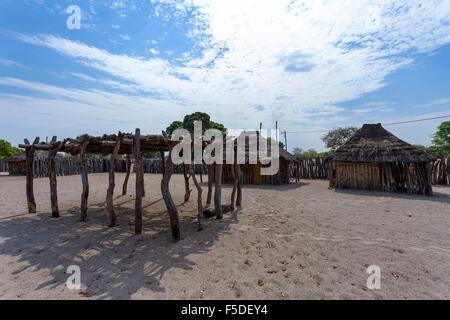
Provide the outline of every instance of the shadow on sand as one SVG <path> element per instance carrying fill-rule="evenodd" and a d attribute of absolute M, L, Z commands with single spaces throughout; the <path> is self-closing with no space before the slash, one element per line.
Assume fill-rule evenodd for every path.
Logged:
<path fill-rule="evenodd" d="M 0 244 L 0 254 L 15 257 L 18 265 L 24 266 L 13 272 L 13 276 L 19 276 L 29 268 L 35 274 L 41 274 L 45 278 L 34 290 L 51 290 L 64 284 L 69 276 L 66 272 L 68 265 L 78 265 L 81 270 L 82 291 L 101 299 L 129 299 L 130 295 L 142 289 L 149 290 L 149 298 L 152 292 L 165 292 L 165 288 L 161 285 L 161 280 L 169 270 L 176 269 L 175 275 L 182 281 L 183 270 L 192 270 L 195 263 L 187 257 L 192 254 L 203 254 L 209 251 L 220 234 L 226 233 L 229 225 L 237 222 L 236 216 L 225 215 L 223 220 L 208 219 L 205 223 L 203 231 L 198 233 L 195 215 L 183 216 L 183 206 L 179 204 L 182 241 L 175 243 L 171 241 L 168 214 L 164 211 L 154 213 L 144 212 L 144 234 L 138 236 L 134 235 L 134 210 L 123 206 L 130 201 L 135 201 L 127 195 L 118 199 L 115 204 L 117 216 L 117 227 L 107 228 L 108 221 L 105 209 L 101 207 L 103 203 L 90 205 L 87 222 L 79 222 L 79 208 L 72 208 L 61 213 L 61 218 L 51 218 L 51 213 L 43 213 L 35 215 L 21 214 L 0 220 L 0 238 L 4 239 Z M 159 199 L 145 206 L 147 209 L 163 199 Z"/>
<path fill-rule="evenodd" d="M 368 190 L 346 189 L 334 189 L 334 192 L 338 193 L 355 195 L 375 197 L 387 197 L 392 198 L 412 200 L 429 201 L 441 203 L 445 203 L 450 204 L 450 197 L 448 194 L 440 192 L 439 191 L 440 188 L 447 188 L 440 186 L 439 187 L 433 186 L 433 196 L 412 195 L 402 192 L 392 192 L 374 191 Z"/>

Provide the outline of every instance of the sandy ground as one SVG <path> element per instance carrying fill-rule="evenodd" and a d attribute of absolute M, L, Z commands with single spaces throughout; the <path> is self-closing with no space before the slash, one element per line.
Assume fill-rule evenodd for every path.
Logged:
<path fill-rule="evenodd" d="M 0 299 L 433 299 L 450 299 L 450 187 L 434 187 L 436 197 L 412 196 L 377 192 L 328 190 L 326 181 L 306 181 L 285 186 L 246 186 L 243 191 L 243 211 L 237 214 L 226 214 L 223 220 L 207 219 L 202 232 L 196 231 L 196 191 L 192 193 L 191 202 L 183 204 L 183 179 L 177 174 L 171 180 L 171 191 L 180 213 L 182 240 L 173 244 L 169 230 L 169 220 L 160 195 L 160 175 L 145 175 L 146 195 L 144 199 L 144 234 L 134 236 L 134 176 L 130 177 L 129 196 L 120 196 L 123 174 L 117 174 L 115 200 L 119 226 L 109 229 L 105 205 L 107 174 L 90 174 L 89 220 L 85 223 L 79 222 L 81 183 L 79 176 L 58 177 L 59 202 L 62 218 L 51 218 L 48 179 L 35 179 L 35 194 L 38 207 L 38 214 L 26 214 L 25 177 L 0 176 Z M 69 290 L 66 285 L 68 265 L 78 265 L 81 270 L 82 290 Z M 371 290 L 366 287 L 368 265 L 378 265 L 381 269 L 381 290 Z M 225 185 L 223 192 L 224 202 L 228 202 L 231 188 Z"/>

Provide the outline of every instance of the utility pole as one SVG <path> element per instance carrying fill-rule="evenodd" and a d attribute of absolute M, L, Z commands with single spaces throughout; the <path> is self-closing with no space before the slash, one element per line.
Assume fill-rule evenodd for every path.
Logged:
<path fill-rule="evenodd" d="M 262 122 L 260 122 L 259 131 L 261 135 L 262 126 Z"/>
<path fill-rule="evenodd" d="M 284 133 L 285 143 L 285 150 L 287 151 L 288 150 L 287 145 L 287 133 L 285 129 Z"/>
<path fill-rule="evenodd" d="M 278 121 L 276 121 L 276 126 L 275 124 L 276 130 L 276 140 L 278 143 Z"/>

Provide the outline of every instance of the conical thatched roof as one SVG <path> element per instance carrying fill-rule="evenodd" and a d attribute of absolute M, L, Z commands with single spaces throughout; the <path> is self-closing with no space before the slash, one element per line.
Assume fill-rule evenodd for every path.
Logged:
<path fill-rule="evenodd" d="M 255 150 L 256 154 L 250 150 L 249 145 L 249 140 L 248 135 L 254 135 L 254 137 L 259 137 L 259 131 L 245 131 L 241 133 L 239 137 L 234 140 L 235 147 L 237 147 L 237 142 L 239 138 L 245 136 L 246 139 L 245 150 L 246 155 L 250 156 L 251 155 L 255 157 L 258 156 L 259 149 Z M 280 157 L 288 161 L 299 162 L 298 158 L 282 148 L 277 144 L 279 157 Z M 271 147 L 271 142 L 262 136 L 261 137 L 261 141 L 266 143 L 267 145 L 267 157 L 271 157 L 272 152 Z M 225 150 L 225 145 L 224 147 L 224 152 Z M 226 153 L 225 151 L 224 154 Z"/>
<path fill-rule="evenodd" d="M 25 152 L 21 152 L 6 159 L 5 161 L 10 162 L 17 162 L 26 161 L 26 154 Z M 36 150 L 35 153 L 35 158 L 41 158 L 45 159 L 48 158 L 48 151 Z"/>
<path fill-rule="evenodd" d="M 435 157 L 401 140 L 386 130 L 379 124 L 365 124 L 344 144 L 340 147 L 331 155 L 327 157 L 327 160 L 341 161 L 346 162 L 422 162 L 435 160 Z"/>

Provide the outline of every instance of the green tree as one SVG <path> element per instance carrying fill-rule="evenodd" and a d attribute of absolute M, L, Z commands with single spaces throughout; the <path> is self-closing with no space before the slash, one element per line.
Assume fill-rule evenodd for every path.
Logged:
<path fill-rule="evenodd" d="M 173 121 L 166 129 L 166 133 L 168 134 L 172 134 L 176 129 L 184 127 L 183 126 L 183 122 L 179 121 Z"/>
<path fill-rule="evenodd" d="M 343 127 L 339 127 L 335 129 L 330 131 L 325 135 L 322 137 L 322 141 L 325 143 L 326 147 L 334 151 L 335 150 L 346 142 L 358 129 L 359 128 L 353 127 L 349 127 L 341 128 Z"/>
<path fill-rule="evenodd" d="M 283 149 L 285 148 L 285 146 L 283 142 L 279 141 L 278 143 L 280 148 Z M 268 139 L 267 137 L 267 141 L 271 141 L 272 140 L 270 136 Z"/>
<path fill-rule="evenodd" d="M 0 139 L 0 159 L 5 159 L 10 157 L 16 154 L 23 152 L 23 150 L 12 146 L 9 142 L 4 140 Z"/>
<path fill-rule="evenodd" d="M 293 154 L 299 157 L 306 158 L 315 158 L 320 155 L 318 153 L 315 149 L 309 149 L 306 151 L 299 147 L 297 147 L 293 149 Z"/>
<path fill-rule="evenodd" d="M 194 121 L 202 121 L 202 129 L 203 133 L 209 129 L 216 129 L 221 130 L 222 134 L 226 135 L 226 128 L 221 124 L 210 120 L 210 116 L 208 114 L 200 112 L 195 112 L 184 117 L 183 121 L 175 121 L 170 124 L 166 129 L 167 134 L 172 134 L 175 130 L 179 128 L 183 128 L 187 130 L 193 134 L 194 128 Z"/>
<path fill-rule="evenodd" d="M 438 127 L 438 131 L 434 134 L 432 142 L 437 149 L 441 151 L 445 154 L 450 154 L 450 121 L 444 121 L 446 122 L 442 122 L 440 126 Z"/>

